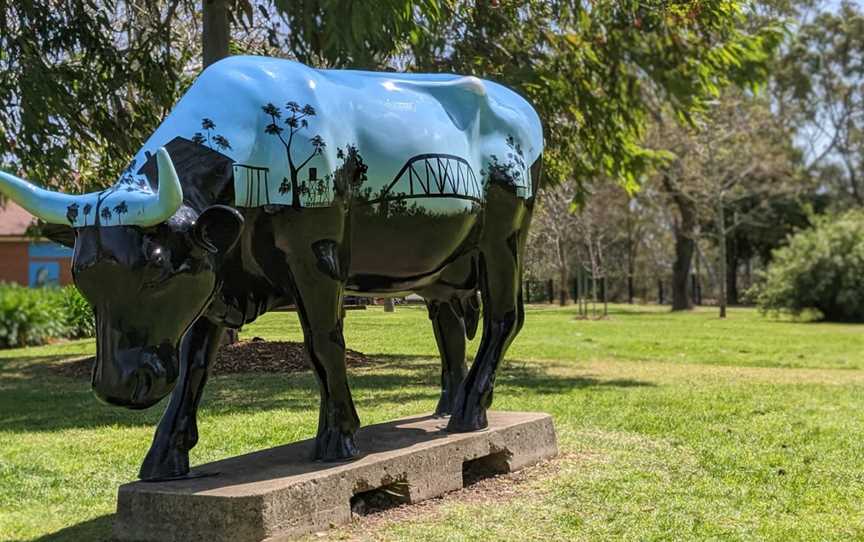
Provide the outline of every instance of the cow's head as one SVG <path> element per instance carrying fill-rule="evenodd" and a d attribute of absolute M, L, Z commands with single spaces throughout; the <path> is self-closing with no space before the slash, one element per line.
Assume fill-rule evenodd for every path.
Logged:
<path fill-rule="evenodd" d="M 92 387 L 99 398 L 108 403 L 133 408 L 148 408 L 171 391 L 179 373 L 178 352 L 180 341 L 186 330 L 207 308 L 218 283 L 216 271 L 219 257 L 235 244 L 242 229 L 243 217 L 231 207 L 215 205 L 198 212 L 183 204 L 182 188 L 167 151 L 161 148 L 157 155 L 159 184 L 157 192 L 143 190 L 137 193 L 119 191 L 73 196 L 42 190 L 16 177 L 0 172 L 0 191 L 46 222 L 53 224 L 72 224 L 74 249 L 72 267 L 75 284 L 94 308 L 97 328 L 97 355 L 92 377 Z M 125 216 L 105 224 L 108 212 L 100 217 L 99 208 L 122 209 Z M 94 223 L 88 224 L 80 218 L 86 205 Z M 78 216 L 70 216 L 70 209 L 76 209 Z"/>

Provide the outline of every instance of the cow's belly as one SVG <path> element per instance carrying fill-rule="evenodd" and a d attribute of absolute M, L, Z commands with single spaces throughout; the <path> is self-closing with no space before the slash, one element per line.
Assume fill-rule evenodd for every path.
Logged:
<path fill-rule="evenodd" d="M 416 211 L 412 213 L 396 213 L 391 216 L 383 217 L 376 213 L 364 212 L 353 212 L 351 235 L 351 260 L 348 290 L 357 293 L 380 293 L 409 291 L 423 286 L 431 282 L 447 264 L 474 247 L 481 215 L 475 210 L 450 213 L 426 213 Z"/>

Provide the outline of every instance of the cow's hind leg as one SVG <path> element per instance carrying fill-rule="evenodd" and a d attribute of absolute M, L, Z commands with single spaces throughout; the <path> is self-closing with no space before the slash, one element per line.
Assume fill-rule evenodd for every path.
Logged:
<path fill-rule="evenodd" d="M 530 205 L 499 187 L 493 187 L 489 214 L 498 217 L 497 222 L 487 223 L 487 235 L 481 243 L 481 253 L 479 258 L 480 286 L 483 308 L 483 333 L 478 352 L 468 374 L 459 390 L 448 426 L 449 430 L 457 432 L 474 431 L 488 426 L 486 411 L 491 404 L 496 371 L 507 349 L 521 328 L 524 318 L 524 311 L 521 290 L 521 254 L 524 244 L 531 212 Z"/>
<path fill-rule="evenodd" d="M 427 307 L 438 347 L 441 360 L 441 395 L 435 412 L 436 416 L 451 415 L 458 390 L 467 372 L 466 359 L 466 331 L 465 322 L 460 310 L 454 308 L 453 303 L 459 303 L 458 298 L 449 302 L 427 301 Z"/>
<path fill-rule="evenodd" d="M 166 409 L 157 428 L 152 444 L 139 471 L 139 478 L 143 480 L 161 480 L 183 477 L 189 473 L 189 452 L 198 442 L 197 419 L 197 410 L 207 379 L 208 368 L 218 349 L 223 333 L 223 327 L 202 317 L 196 321 L 183 338 L 180 349 L 180 374 Z"/>

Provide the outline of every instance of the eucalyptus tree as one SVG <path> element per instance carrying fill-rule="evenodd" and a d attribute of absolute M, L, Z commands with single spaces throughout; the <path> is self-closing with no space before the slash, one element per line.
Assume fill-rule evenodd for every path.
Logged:
<path fill-rule="evenodd" d="M 410 65 L 422 70 L 463 72 L 496 79 L 524 93 L 534 104 L 544 121 L 547 149 L 544 160 L 548 178 L 555 182 L 569 180 L 577 183 L 602 175 L 635 189 L 640 179 L 661 157 L 641 144 L 649 117 L 666 105 L 686 121 L 705 107 L 728 84 L 750 85 L 767 77 L 767 63 L 783 34 L 774 24 L 745 25 L 747 2 L 730 0 L 510 0 L 490 1 L 454 0 L 442 3 L 445 14 L 437 20 L 421 21 L 421 30 L 410 36 Z"/>
<path fill-rule="evenodd" d="M 842 200 L 859 206 L 864 204 L 864 91 L 864 11 L 859 3 L 843 1 L 838 4 L 817 5 L 818 10 L 797 26 L 777 64 L 772 89 L 778 113 L 785 117 L 797 131 L 808 169 L 822 176 L 827 187 Z"/>
<path fill-rule="evenodd" d="M 318 1 L 188 0 L 67 0 L 59 10 L 54 0 L 0 3 L 0 160 L 51 187 L 79 191 L 111 183 L 202 68 L 234 52 L 249 52 L 286 56 L 317 66 L 348 66 L 379 67 L 398 54 L 421 20 L 434 20 L 440 13 L 438 1 L 385 0 L 373 2 L 323 0 Z"/>
<path fill-rule="evenodd" d="M 790 198 L 801 192 L 805 185 L 801 178 L 800 153 L 794 148 L 792 135 L 777 116 L 772 113 L 764 96 L 756 97 L 740 92 L 727 92 L 712 106 L 711 111 L 691 127 L 666 122 L 659 126 L 653 138 L 657 147 L 670 153 L 671 159 L 659 171 L 665 191 L 676 210 L 675 231 L 676 260 L 673 269 L 673 310 L 689 308 L 687 285 L 691 259 L 699 237 L 710 237 L 717 245 L 718 255 L 711 268 L 714 272 L 720 316 L 725 318 L 727 301 L 727 249 L 729 238 L 741 227 L 761 224 L 771 202 L 778 198 Z"/>
<path fill-rule="evenodd" d="M 181 1 L 67 0 L 59 10 L 57 3 L 49 0 L 3 2 L 0 6 L 0 155 L 3 161 L 13 163 L 29 177 L 38 179 L 51 187 L 81 190 L 113 180 L 161 118 L 166 114 L 191 79 L 186 69 L 187 61 L 195 54 L 194 47 L 177 28 L 182 24 Z"/>

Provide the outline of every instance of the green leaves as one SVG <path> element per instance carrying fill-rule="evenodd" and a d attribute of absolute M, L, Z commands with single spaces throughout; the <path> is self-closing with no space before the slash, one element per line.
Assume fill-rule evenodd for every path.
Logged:
<path fill-rule="evenodd" d="M 864 94 L 860 91 L 864 83 L 864 12 L 853 3 L 842 2 L 836 9 L 822 12 L 800 24 L 784 50 L 784 54 L 775 64 L 774 84 L 771 89 L 778 103 L 783 105 L 783 113 L 801 136 L 808 168 L 825 176 L 825 183 L 840 200 L 859 205 L 864 204 L 864 182 L 860 173 L 864 163 Z"/>
<path fill-rule="evenodd" d="M 443 0 L 425 0 L 416 2 L 408 0 L 377 0 L 373 2 L 360 0 L 274 0 L 273 4 L 281 17 L 281 21 L 273 21 L 269 28 L 271 44 L 288 51 L 299 61 L 317 67 L 353 67 L 369 69 L 386 67 L 393 58 L 401 53 L 406 44 L 421 41 L 425 23 L 441 20 Z M 287 33 L 280 33 L 286 26 Z"/>
<path fill-rule="evenodd" d="M 782 35 L 782 30 L 768 24 L 750 32 L 744 24 L 744 3 L 728 0 L 689 1 L 627 0 L 561 1 L 504 0 L 492 3 L 465 1 L 446 3 L 452 9 L 450 19 L 433 24 L 425 40 L 411 47 L 418 69 L 470 73 L 499 80 L 526 95 L 542 116 L 546 138 L 546 178 L 552 182 L 610 176 L 634 191 L 643 176 L 666 157 L 641 145 L 647 121 L 667 107 L 687 123 L 728 85 L 756 85 L 767 76 L 767 64 Z"/>
<path fill-rule="evenodd" d="M 74 338 L 92 336 L 95 331 L 92 309 L 72 285 L 62 289 L 49 287 L 41 288 L 27 288 L 16 284 L 0 283 L 0 348 L 16 347 L 43 344 L 50 339 L 64 337 Z"/>
<path fill-rule="evenodd" d="M 745 25 L 743 0 L 419 0 L 274 0 L 277 15 L 259 7 L 258 21 L 278 53 L 317 67 L 393 68 L 470 74 L 497 80 L 519 91 L 534 104 L 543 120 L 546 138 L 545 177 L 553 182 L 609 175 L 635 190 L 644 174 L 664 158 L 641 144 L 647 122 L 667 106 L 687 123 L 729 84 L 757 87 L 767 74 L 767 64 L 782 35 L 781 27 Z M 186 2 L 146 2 L 133 9 L 125 1 L 70 0 L 61 11 L 47 0 L 4 4 L 0 17 L 0 156 L 18 161 L 25 175 L 55 187 L 78 190 L 108 184 L 117 174 L 191 82 L 190 59 L 198 55 L 197 33 Z M 252 25 L 253 4 L 247 0 L 230 2 L 232 21 Z M 247 50 L 247 44 L 234 43 L 234 51 Z"/>
<path fill-rule="evenodd" d="M 183 72 L 189 53 L 165 28 L 171 21 L 157 3 L 146 3 L 146 9 L 131 10 L 125 2 L 110 0 L 98 4 L 85 0 L 71 0 L 58 9 L 55 1 L 6 2 L 0 10 L 0 50 L 5 55 L 0 63 L 0 124 L 5 128 L 0 135 L 0 155 L 15 161 L 24 174 L 51 187 L 78 190 L 100 187 L 112 182 L 132 155 L 178 98 L 189 79 Z M 127 13 L 123 19 L 111 19 L 108 14 Z"/>
<path fill-rule="evenodd" d="M 788 246 L 775 251 L 773 260 L 756 290 L 757 300 L 762 311 L 785 311 L 797 315 L 808 309 L 818 309 L 827 320 L 842 321 L 864 321 L 864 242 L 864 215 L 860 210 L 837 216 L 828 216 L 818 219 L 815 227 L 798 233 L 790 239 Z"/>

